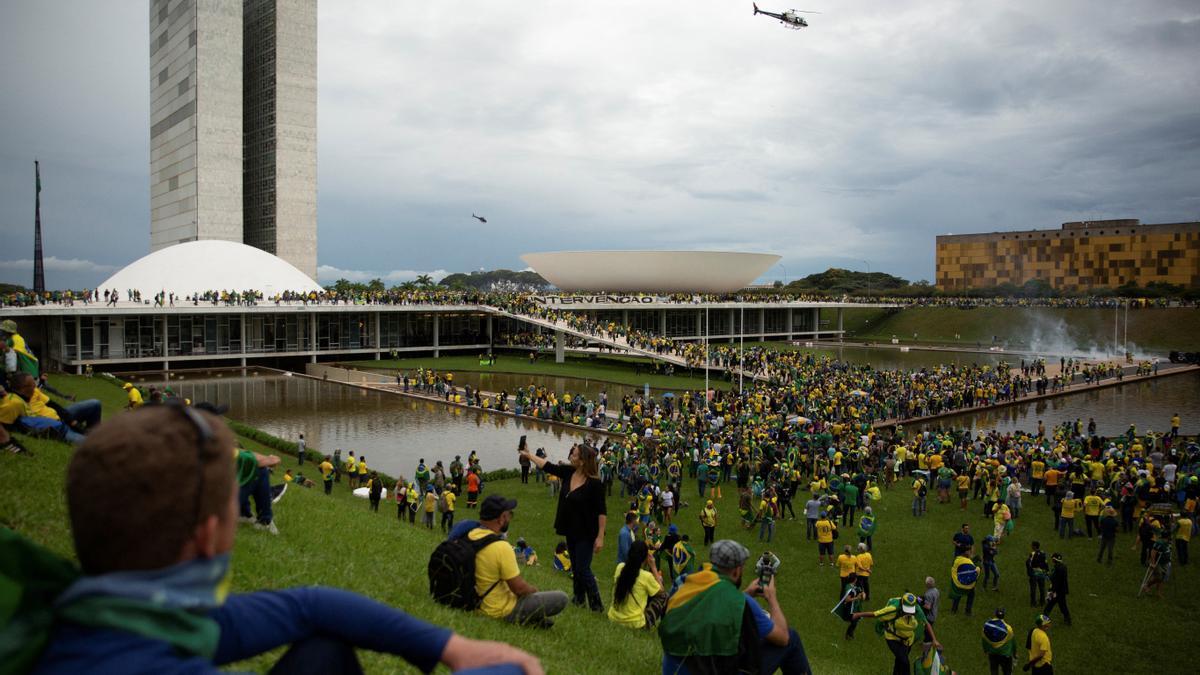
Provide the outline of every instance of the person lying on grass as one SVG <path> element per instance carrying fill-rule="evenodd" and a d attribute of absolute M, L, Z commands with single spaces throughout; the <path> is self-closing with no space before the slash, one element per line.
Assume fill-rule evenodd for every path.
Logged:
<path fill-rule="evenodd" d="M 355 593 L 333 588 L 307 587 L 229 595 L 231 558 L 238 518 L 234 436 L 218 417 L 180 404 L 145 407 L 114 419 L 92 432 L 71 458 L 65 485 L 73 539 L 82 574 L 56 598 L 54 627 L 33 671 L 39 673 L 120 672 L 217 672 L 217 668 L 290 644 L 274 669 L 281 672 L 362 672 L 354 650 L 362 648 L 400 656 L 426 673 L 442 662 L 453 670 L 472 669 L 476 672 L 541 674 L 537 658 L 503 643 L 472 640 Z"/>

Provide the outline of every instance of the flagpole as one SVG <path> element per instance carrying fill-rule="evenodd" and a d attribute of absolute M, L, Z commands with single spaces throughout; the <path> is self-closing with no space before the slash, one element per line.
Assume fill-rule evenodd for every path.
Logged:
<path fill-rule="evenodd" d="M 45 286 L 40 211 L 40 197 L 41 187 L 39 162 L 35 159 L 35 227 L 34 260 L 33 292 L 41 296 L 45 291 Z"/>

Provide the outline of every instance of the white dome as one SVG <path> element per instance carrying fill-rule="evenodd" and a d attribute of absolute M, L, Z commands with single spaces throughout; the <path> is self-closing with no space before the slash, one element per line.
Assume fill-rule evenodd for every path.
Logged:
<path fill-rule="evenodd" d="M 321 291 L 320 287 L 308 276 L 284 260 L 264 251 L 241 243 L 218 240 L 203 240 L 174 245 L 142 257 L 119 271 L 98 286 L 102 289 L 116 289 L 122 293 L 128 289 L 139 290 L 146 296 L 162 291 L 179 295 L 225 290 L 236 291 L 257 290 L 267 297 L 287 291 Z"/>
<path fill-rule="evenodd" d="M 635 251 L 590 251 L 527 253 L 520 257 L 538 273 L 562 291 L 654 292 L 665 293 L 731 293 L 746 287 L 781 259 L 780 255 L 736 252 L 692 251 Z"/>

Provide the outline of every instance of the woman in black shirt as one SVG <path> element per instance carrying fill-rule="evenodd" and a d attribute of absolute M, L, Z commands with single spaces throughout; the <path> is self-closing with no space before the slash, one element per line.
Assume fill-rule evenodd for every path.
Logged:
<path fill-rule="evenodd" d="M 592 558 L 603 548 L 606 523 L 606 507 L 604 486 L 599 477 L 597 451 L 589 445 L 572 446 L 569 456 L 569 464 L 550 463 L 545 458 L 532 455 L 524 449 L 520 456 L 528 458 L 540 469 L 561 479 L 563 487 L 560 491 L 554 525 L 556 533 L 566 538 L 573 566 L 573 603 L 583 606 L 585 599 L 591 610 L 599 612 L 604 610 L 596 579 L 591 569 Z"/>

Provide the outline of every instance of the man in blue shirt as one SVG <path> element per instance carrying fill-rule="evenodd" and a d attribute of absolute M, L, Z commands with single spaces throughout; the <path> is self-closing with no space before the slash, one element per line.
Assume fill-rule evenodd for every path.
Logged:
<path fill-rule="evenodd" d="M 218 417 L 179 405 L 161 405 L 126 413 L 97 428 L 72 456 L 66 488 L 74 544 L 83 573 L 56 598 L 54 627 L 33 671 L 38 673 L 119 672 L 217 672 L 218 667 L 291 645 L 275 667 L 292 673 L 302 666 L 312 672 L 361 672 L 354 649 L 363 648 L 400 656 L 426 673 L 442 662 L 453 670 L 495 673 L 542 673 L 538 659 L 507 644 L 472 640 L 355 593 L 330 588 L 306 587 L 228 595 L 230 555 L 236 533 L 238 512 L 233 435 Z M 150 480 L 171 473 L 174 481 Z"/>
<path fill-rule="evenodd" d="M 626 514 L 624 525 L 619 532 L 618 538 L 617 555 L 617 564 L 625 563 L 630 547 L 636 538 L 637 526 L 637 515 L 631 512 Z"/>
<path fill-rule="evenodd" d="M 811 675 L 812 671 L 801 640 L 796 630 L 789 627 L 778 601 L 773 574 L 765 584 L 756 577 L 743 594 L 739 591 L 750 552 L 734 540 L 719 540 L 710 547 L 710 561 L 700 571 L 680 577 L 671 592 L 666 611 L 657 629 L 663 646 L 662 675 L 690 675 L 695 673 L 752 672 L 769 675 L 778 671 L 785 675 Z M 765 598 L 769 612 L 760 606 L 755 597 Z"/>

